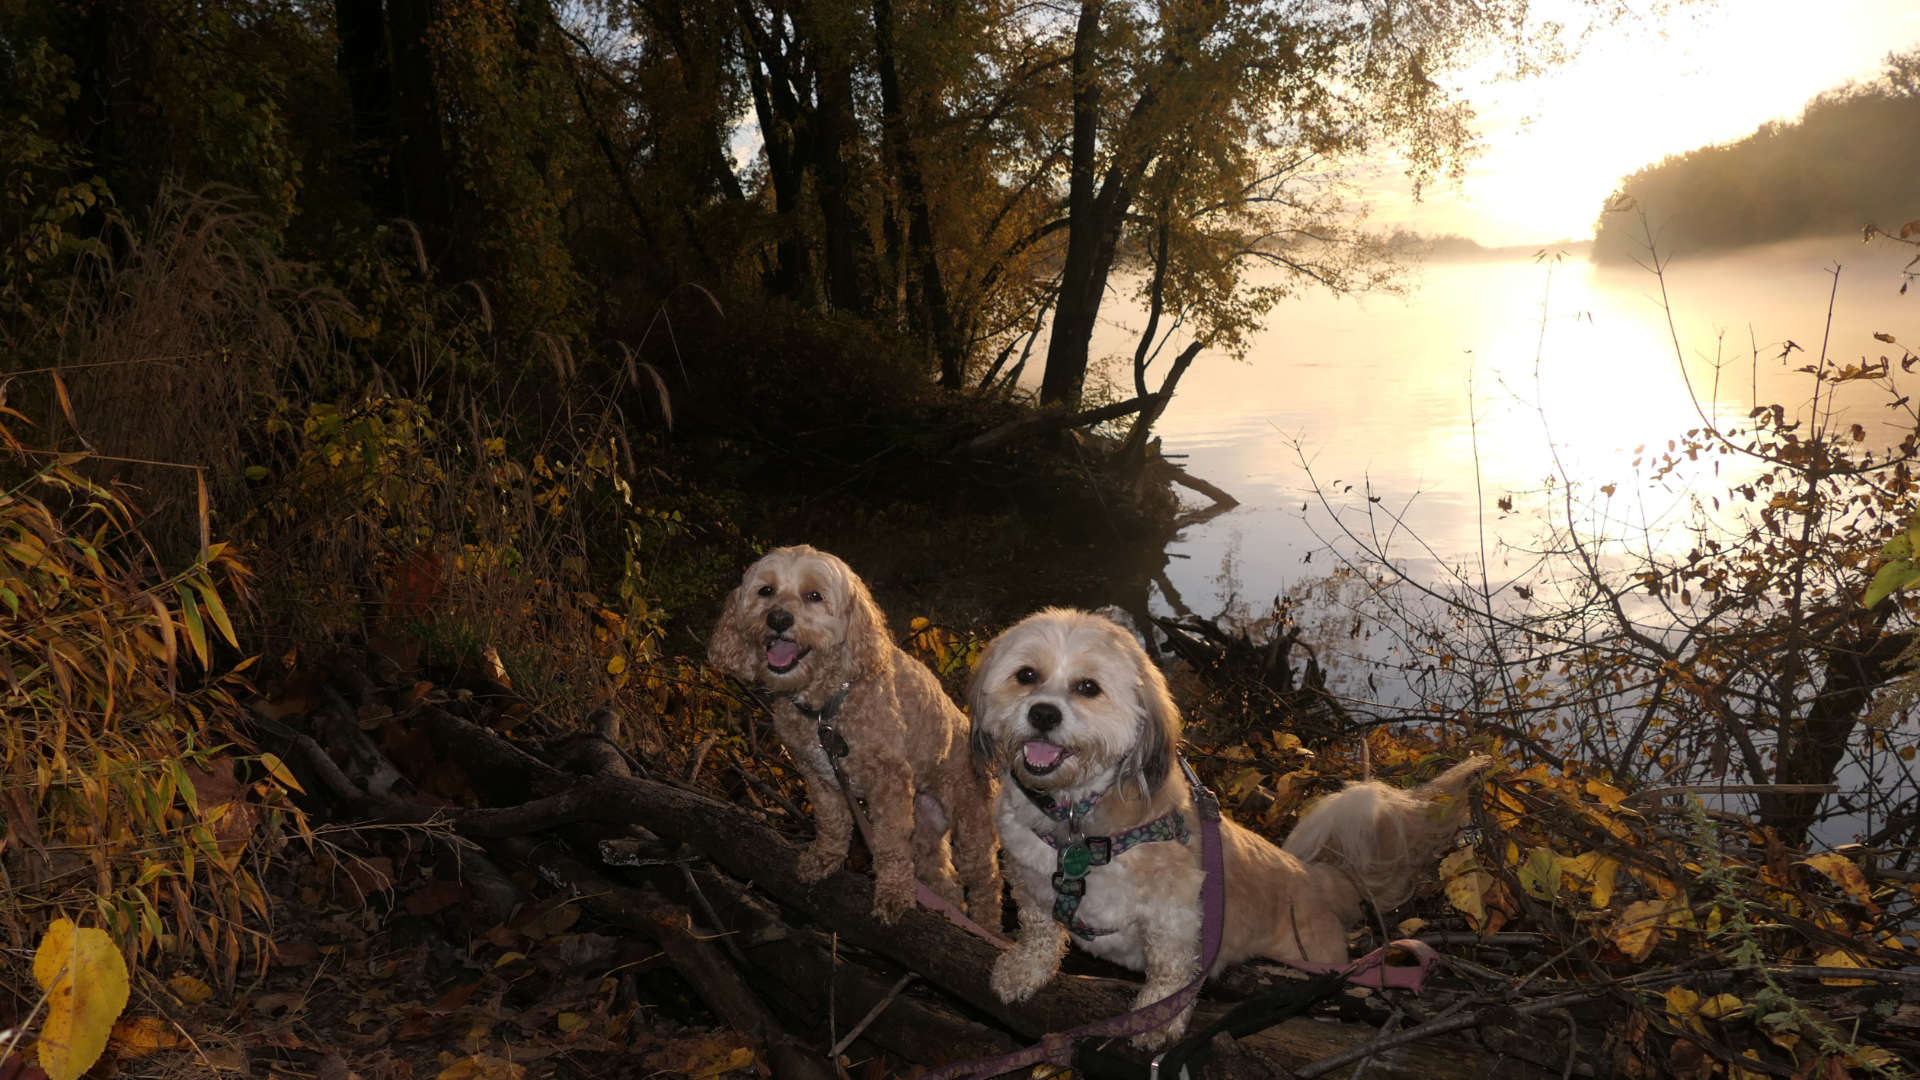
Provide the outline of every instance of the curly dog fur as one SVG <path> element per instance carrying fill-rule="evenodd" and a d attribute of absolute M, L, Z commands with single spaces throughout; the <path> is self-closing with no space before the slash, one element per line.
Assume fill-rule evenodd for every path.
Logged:
<path fill-rule="evenodd" d="M 1079 611 L 1050 609 L 1028 617 L 993 640 L 977 668 L 970 689 L 974 751 L 1002 781 L 996 812 L 1019 917 L 1019 940 L 995 962 L 990 984 L 1007 1003 L 1028 998 L 1055 975 L 1071 934 L 1053 916 L 1058 855 L 1042 834 L 1064 841 L 1068 827 L 1041 811 L 1021 786 L 1064 806 L 1098 795 L 1082 821 L 1085 836 L 1114 836 L 1173 812 L 1183 817 L 1189 838 L 1142 843 L 1089 870 L 1076 918 L 1086 928 L 1106 932 L 1073 941 L 1095 955 L 1146 973 L 1137 1005 L 1151 1004 L 1184 987 L 1200 972 L 1203 869 L 1191 786 L 1174 764 L 1181 722 L 1162 675 L 1130 632 L 1103 617 Z M 1476 757 L 1410 793 L 1375 782 L 1350 785 L 1310 809 L 1282 849 L 1228 820 L 1221 821 L 1226 893 L 1222 947 L 1213 971 L 1256 955 L 1287 961 L 1344 962 L 1348 955 L 1346 929 L 1359 920 L 1363 898 L 1383 912 L 1407 898 L 1419 869 L 1439 851 L 1465 819 L 1467 787 L 1488 760 Z M 1166 1027 L 1134 1040 L 1148 1049 L 1169 1043 L 1185 1029 L 1191 1009 Z"/>
<path fill-rule="evenodd" d="M 817 881 L 843 866 L 854 822 L 817 734 L 817 720 L 801 709 L 818 710 L 844 686 L 848 691 L 833 723 L 851 749 L 843 764 L 854 793 L 866 801 L 871 820 L 876 878 L 874 912 L 887 923 L 896 920 L 914 900 L 915 871 L 934 891 L 989 928 L 1000 926 L 1001 883 L 991 814 L 993 781 L 969 759 L 966 721 L 928 669 L 894 644 L 885 619 L 862 580 L 838 557 L 803 545 L 775 549 L 750 566 L 729 599 L 709 644 L 709 661 L 722 671 L 775 692 L 774 728 L 807 783 L 818 835 L 799 862 L 802 880 Z"/>

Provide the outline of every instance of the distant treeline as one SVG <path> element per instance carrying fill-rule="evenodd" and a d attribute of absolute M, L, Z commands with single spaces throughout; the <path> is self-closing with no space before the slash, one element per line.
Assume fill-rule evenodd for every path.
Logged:
<path fill-rule="evenodd" d="M 1672 156 L 1627 177 L 1621 185 L 1625 197 L 1598 218 L 1593 256 L 1597 261 L 1646 257 L 1648 247 L 1639 210 L 1643 210 L 1656 249 L 1663 255 L 1768 242 L 1800 236 L 1852 232 L 1872 223 L 1891 230 L 1920 215 L 1920 49 L 1888 56 L 1885 73 L 1868 85 L 1851 84 L 1822 94 L 1807 105 L 1798 122 L 1768 124 L 1741 140 Z"/>

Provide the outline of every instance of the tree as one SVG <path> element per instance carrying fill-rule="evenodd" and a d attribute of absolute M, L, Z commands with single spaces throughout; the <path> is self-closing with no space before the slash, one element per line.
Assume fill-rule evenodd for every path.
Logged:
<path fill-rule="evenodd" d="M 1050 253 L 1061 268 L 1041 396 L 1046 403 L 1078 404 L 1085 383 L 1090 339 L 1116 265 L 1167 240 L 1172 265 L 1210 266 L 1206 292 L 1169 288 L 1161 301 L 1207 319 L 1215 332 L 1233 339 L 1255 325 L 1287 286 L 1249 284 L 1243 268 L 1261 262 L 1337 289 L 1365 287 L 1379 280 L 1365 269 L 1379 251 L 1361 244 L 1327 187 L 1339 165 L 1386 146 L 1396 148 L 1416 189 L 1438 176 L 1458 171 L 1471 144 L 1470 111 L 1431 77 L 1502 48 L 1520 70 L 1558 56 L 1558 38 L 1529 24 L 1524 3 L 1513 0 L 1481 5 L 1331 4 L 1309 0 L 1264 5 L 1188 0 L 1136 6 L 1083 0 L 1072 17 L 1051 25 L 1069 74 L 1065 100 L 1034 99 L 1032 126 L 1065 148 L 1064 178 L 1054 171 L 1043 185 L 1059 197 L 1065 216 L 1042 227 L 1065 234 L 1063 247 Z M 1011 257 L 1034 245 L 1020 236 L 1003 249 Z M 1151 191 L 1160 199 L 1153 212 L 1140 213 L 1140 200 Z"/>

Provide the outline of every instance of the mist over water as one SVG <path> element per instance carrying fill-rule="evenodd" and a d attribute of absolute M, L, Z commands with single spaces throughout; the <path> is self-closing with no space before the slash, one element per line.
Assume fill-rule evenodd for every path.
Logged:
<path fill-rule="evenodd" d="M 1679 529 L 1693 489 L 1708 497 L 1739 481 L 1734 461 L 1701 459 L 1654 484 L 1650 458 L 1709 418 L 1741 427 L 1756 402 L 1806 411 L 1815 385 L 1799 368 L 1819 360 L 1824 336 L 1829 361 L 1842 366 L 1899 353 L 1871 336 L 1920 337 L 1920 290 L 1899 296 L 1900 271 L 1911 249 L 1836 238 L 1796 241 L 1674 261 L 1664 275 L 1674 331 L 1670 332 L 1657 276 L 1637 267 L 1594 266 L 1579 252 L 1560 258 L 1429 262 L 1408 297 L 1303 297 L 1276 308 L 1245 364 L 1204 353 L 1187 374 L 1158 428 L 1167 454 L 1185 454 L 1189 471 L 1232 492 L 1243 505 L 1185 533 L 1171 546 L 1166 588 L 1154 590 L 1158 610 L 1262 615 L 1274 597 L 1322 579 L 1355 549 L 1342 526 L 1383 545 L 1416 575 L 1439 578 L 1454 566 L 1477 578 L 1482 550 L 1495 586 L 1529 572 L 1528 543 L 1540 533 L 1545 498 L 1560 500 L 1563 475 L 1600 529 L 1645 528 L 1655 544 L 1683 544 L 1692 536 Z M 1905 431 L 1874 388 L 1858 384 L 1840 397 L 1834 417 L 1866 426 L 1869 448 L 1896 442 Z M 1138 315 L 1121 312 L 1096 341 L 1096 353 L 1130 354 Z"/>

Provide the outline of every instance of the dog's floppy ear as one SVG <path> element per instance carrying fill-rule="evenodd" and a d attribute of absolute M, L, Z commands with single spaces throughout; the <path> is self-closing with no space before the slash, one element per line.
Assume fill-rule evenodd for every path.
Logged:
<path fill-rule="evenodd" d="M 710 664 L 725 673 L 745 681 L 752 681 L 761 660 L 756 654 L 759 627 L 748 622 L 747 615 L 751 570 L 730 593 L 709 642 L 707 658 Z"/>
<path fill-rule="evenodd" d="M 842 561 L 835 559 L 848 597 L 845 638 L 850 677 L 857 680 L 885 672 L 892 665 L 892 641 L 886 620 L 863 580 Z"/>
<path fill-rule="evenodd" d="M 1180 717 L 1163 674 L 1129 634 L 1125 634 L 1127 649 L 1137 668 L 1137 713 L 1140 731 L 1137 741 L 1122 764 L 1121 776 L 1136 775 L 1147 795 L 1155 794 L 1168 778 L 1181 729 Z"/>
<path fill-rule="evenodd" d="M 984 718 L 988 711 L 987 685 L 990 673 L 996 669 L 997 656 L 1005 634 L 994 637 L 983 652 L 972 670 L 966 693 L 970 726 L 970 746 L 977 764 L 985 765 L 994 761 L 999 753 L 998 741 L 987 728 Z"/>

